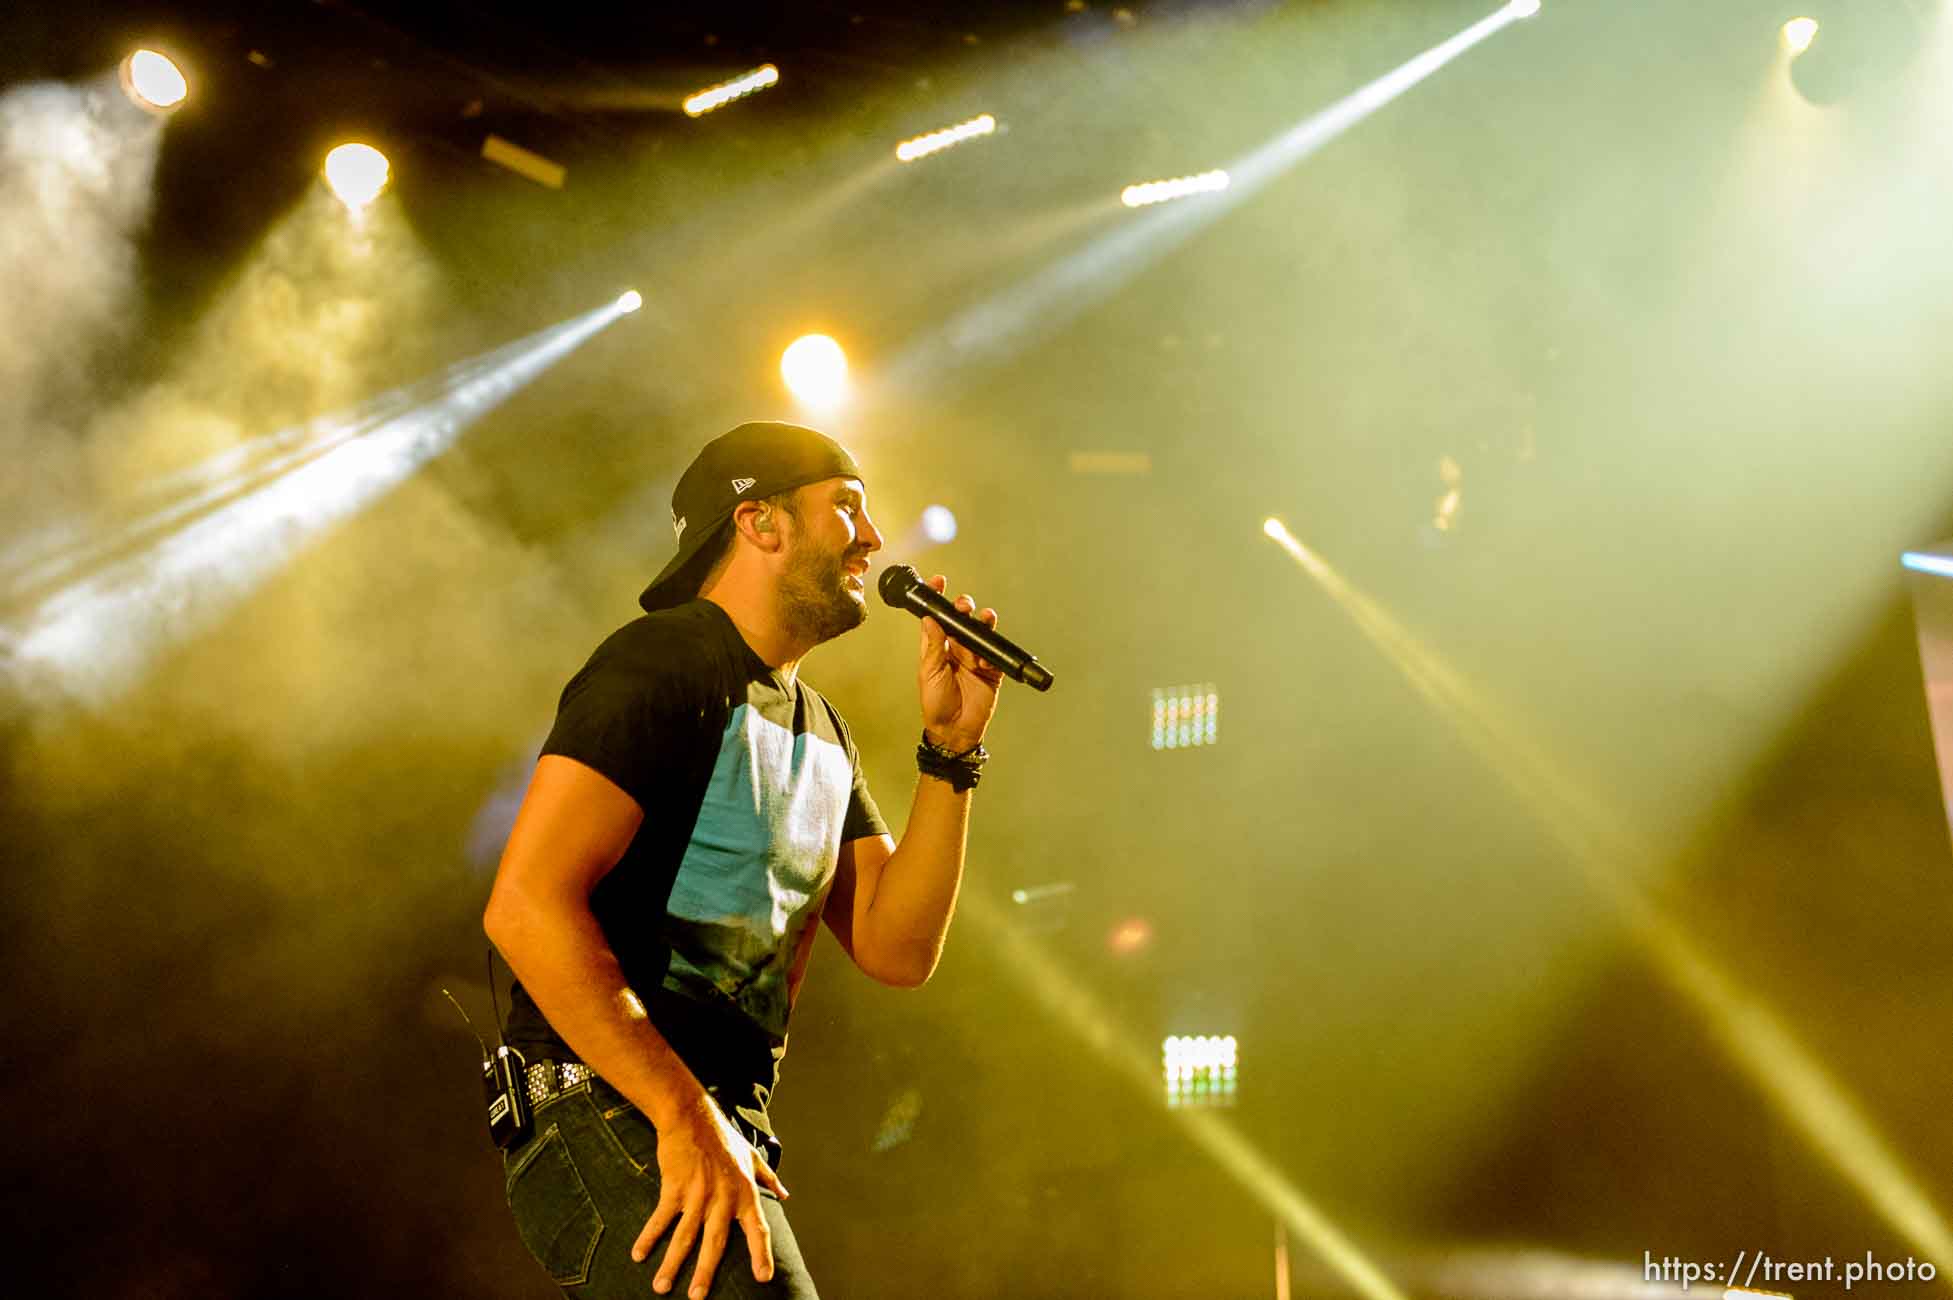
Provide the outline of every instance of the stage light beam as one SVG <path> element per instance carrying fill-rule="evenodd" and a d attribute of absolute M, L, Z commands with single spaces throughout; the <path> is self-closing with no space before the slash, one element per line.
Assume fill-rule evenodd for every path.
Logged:
<path fill-rule="evenodd" d="M 1005 909 L 984 891 L 966 892 L 960 914 L 1023 992 L 1065 1025 L 1115 1073 L 1149 1097 L 1160 1098 L 1160 1054 L 1123 1029 L 1111 1009 L 1104 1005 L 1070 965 L 1060 961 L 1027 933 L 1016 909 Z M 1406 1300 L 1406 1295 L 1249 1137 L 1230 1121 L 1227 1111 L 1201 1107 L 1163 1108 L 1192 1144 L 1252 1195 L 1312 1251 L 1350 1294 L 1369 1300 Z"/>
<path fill-rule="evenodd" d="M 618 301 L 618 307 L 622 313 L 631 313 L 640 309 L 644 303 L 641 294 L 635 290 L 630 290 L 621 295 Z"/>
<path fill-rule="evenodd" d="M 139 49 L 125 59 L 122 68 L 122 84 L 132 100 L 145 110 L 158 113 L 171 113 L 186 101 L 188 90 L 187 80 L 178 66 L 165 55 L 151 49 Z"/>
<path fill-rule="evenodd" d="M 824 411 L 832 410 L 844 401 L 848 387 L 848 362 L 841 345 L 825 334 L 809 334 L 796 339 L 782 354 L 780 365 L 782 378 L 797 400 L 811 408 Z"/>
<path fill-rule="evenodd" d="M 1705 945 L 1655 903 L 1631 876 L 1631 869 L 1650 860 L 1654 852 L 1590 789 L 1571 777 L 1569 765 L 1528 737 L 1454 668 L 1287 529 L 1264 529 L 1310 575 L 1440 716 L 1444 717 L 1554 837 L 1597 893 L 1613 904 L 1626 929 L 1646 950 L 1651 966 L 1693 1005 L 1719 1044 L 1772 1103 L 1892 1227 L 1931 1258 L 1953 1258 L 1953 1228 L 1858 1104 L 1766 1002 L 1743 986 L 1710 957 Z"/>
<path fill-rule="evenodd" d="M 619 317 L 615 302 L 501 348 L 479 363 L 453 368 L 429 393 L 410 385 L 402 403 L 379 402 L 373 419 L 307 454 L 299 448 L 266 473 L 253 474 L 227 491 L 211 483 L 194 511 L 163 510 L 158 524 L 129 533 L 140 545 L 90 552 L 87 567 L 65 571 L 60 587 L 36 591 L 15 616 L 0 620 L 0 679 L 26 691 L 44 686 L 88 704 L 105 705 L 135 683 L 156 653 L 208 627 L 334 527 L 355 516 L 448 449 L 466 430 Z"/>
<path fill-rule="evenodd" d="M 326 156 L 322 170 L 326 182 L 336 197 L 354 213 L 362 212 L 372 204 L 385 189 L 390 179 L 390 165 L 384 154 L 374 147 L 360 143 L 348 143 L 333 148 Z"/>
<path fill-rule="evenodd" d="M 1794 57 L 1806 51 L 1812 44 L 1820 27 L 1816 20 L 1808 17 L 1797 17 L 1786 22 L 1781 29 L 1781 40 L 1786 50 Z"/>
<path fill-rule="evenodd" d="M 1460 31 L 1286 129 L 1205 177 L 1202 202 L 1164 204 L 1140 217 L 1125 221 L 1025 278 L 976 303 L 913 342 L 877 369 L 884 389 L 892 393 L 913 392 L 951 371 L 1003 358 L 1070 322 L 1330 143 L 1524 16 L 1507 3 Z M 1132 186 L 1141 192 L 1125 199 L 1186 196 Z"/>

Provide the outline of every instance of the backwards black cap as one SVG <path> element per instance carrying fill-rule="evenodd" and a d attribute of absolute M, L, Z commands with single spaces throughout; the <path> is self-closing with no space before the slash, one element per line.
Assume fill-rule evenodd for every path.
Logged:
<path fill-rule="evenodd" d="M 742 424 L 708 443 L 680 478 L 672 498 L 673 523 L 679 551 L 644 591 L 638 603 L 648 612 L 683 604 L 695 597 L 705 576 L 703 555 L 727 523 L 738 504 L 834 477 L 861 478 L 860 470 L 849 452 L 836 441 L 810 428 L 781 422 L 759 421 Z"/>

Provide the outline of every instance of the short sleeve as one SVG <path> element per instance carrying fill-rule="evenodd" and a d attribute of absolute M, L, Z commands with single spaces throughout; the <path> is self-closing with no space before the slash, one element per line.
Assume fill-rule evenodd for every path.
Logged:
<path fill-rule="evenodd" d="M 696 710 L 688 707 L 687 677 L 681 666 L 665 661 L 626 635 L 627 629 L 603 643 L 563 690 L 554 725 L 540 752 L 568 757 L 598 772 L 629 794 L 644 809 L 654 808 L 659 791 L 672 780 L 672 764 L 684 747 L 672 743 L 682 727 L 688 737 Z"/>

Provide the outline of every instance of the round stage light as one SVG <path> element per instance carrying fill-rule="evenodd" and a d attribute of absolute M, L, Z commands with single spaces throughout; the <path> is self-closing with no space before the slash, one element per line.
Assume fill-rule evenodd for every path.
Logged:
<path fill-rule="evenodd" d="M 166 56 L 154 50 L 141 49 L 128 56 L 122 66 L 122 82 L 126 91 L 137 104 L 147 110 L 160 113 L 173 111 L 187 99 L 187 80 L 175 63 Z"/>
<path fill-rule="evenodd" d="M 1286 535 L 1286 528 L 1278 518 L 1270 517 L 1264 521 L 1263 530 L 1268 537 L 1279 540 Z"/>
<path fill-rule="evenodd" d="M 334 148 L 326 156 L 322 173 L 333 193 L 350 209 L 358 212 L 369 206 L 385 188 L 390 178 L 390 166 L 385 156 L 378 150 L 365 144 L 349 143 Z"/>
<path fill-rule="evenodd" d="M 925 536 L 931 543 L 944 544 L 953 541 L 957 534 L 957 521 L 952 511 L 941 505 L 931 505 L 922 512 L 922 525 Z"/>
<path fill-rule="evenodd" d="M 620 312 L 625 313 L 635 312 L 642 306 L 643 300 L 641 294 L 635 290 L 630 290 L 621 295 L 617 304 Z"/>
<path fill-rule="evenodd" d="M 1794 56 L 1802 53 L 1810 47 L 1819 29 L 1817 20 L 1807 17 L 1797 17 L 1786 22 L 1781 29 L 1781 38 L 1786 49 Z"/>
<path fill-rule="evenodd" d="M 822 334 L 810 334 L 797 339 L 785 349 L 780 364 L 783 380 L 796 398 L 810 407 L 829 408 L 838 404 L 845 395 L 847 387 L 848 365 L 845 352 L 833 338 Z"/>
<path fill-rule="evenodd" d="M 1508 11 L 1516 18 L 1522 19 L 1532 17 L 1540 11 L 1541 5 L 1541 0 L 1509 0 L 1507 7 Z"/>

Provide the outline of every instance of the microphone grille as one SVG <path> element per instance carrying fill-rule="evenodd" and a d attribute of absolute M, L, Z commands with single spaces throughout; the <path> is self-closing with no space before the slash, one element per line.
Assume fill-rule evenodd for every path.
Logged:
<path fill-rule="evenodd" d="M 920 584 L 921 580 L 915 569 L 908 565 L 893 565 L 886 568 L 878 580 L 878 590 L 885 603 L 893 607 L 902 607 L 902 597 L 915 586 Z"/>

